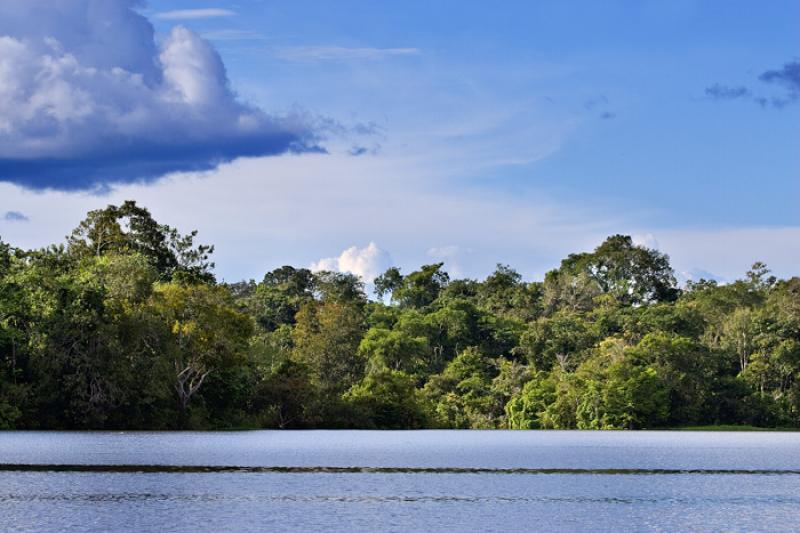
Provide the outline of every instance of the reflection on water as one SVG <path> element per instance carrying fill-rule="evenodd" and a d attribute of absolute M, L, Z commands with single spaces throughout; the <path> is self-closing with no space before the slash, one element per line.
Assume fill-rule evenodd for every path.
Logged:
<path fill-rule="evenodd" d="M 195 432 L 160 433 L 156 432 L 0 432 L 0 464 L 169 465 L 180 466 L 293 467 L 334 467 L 512 469 L 544 469 L 795 470 L 799 469 L 800 433 L 784 432 L 658 432 L 514 431 L 256 431 L 211 433 Z"/>
<path fill-rule="evenodd" d="M 800 517 L 800 435 L 792 433 L 702 434 L 689 433 L 433 432 L 306 432 L 198 433 L 10 433 L 0 433 L 0 529 L 12 531 L 64 530 L 81 531 L 217 531 L 401 531 L 742 530 L 794 531 Z"/>
<path fill-rule="evenodd" d="M 121 464 L 34 464 L 0 463 L 0 471 L 21 472 L 104 472 L 127 473 L 292 473 L 319 474 L 355 474 L 360 473 L 383 474 L 482 474 L 517 475 L 588 474 L 619 475 L 673 475 L 677 474 L 710 475 L 800 475 L 800 470 L 778 469 L 678 469 L 572 468 L 497 468 L 421 467 L 375 467 L 277 466 L 222 466 Z"/>

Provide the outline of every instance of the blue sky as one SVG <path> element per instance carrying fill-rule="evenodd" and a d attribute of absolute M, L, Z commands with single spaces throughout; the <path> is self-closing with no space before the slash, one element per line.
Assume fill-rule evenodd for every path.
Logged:
<path fill-rule="evenodd" d="M 218 271 L 223 278 L 260 277 L 265 270 L 287 263 L 355 271 L 368 277 L 393 263 L 407 269 L 442 259 L 455 275 L 484 276 L 496 262 L 510 263 L 531 279 L 540 277 L 567 253 L 592 248 L 608 234 L 622 232 L 669 253 L 683 278 L 710 274 L 725 280 L 741 274 L 753 260 L 764 260 L 780 275 L 796 274 L 800 256 L 800 25 L 798 2 L 675 1 L 539 2 L 339 2 L 270 1 L 210 2 L 153 0 L 145 4 L 124 0 L 100 13 L 92 0 L 40 3 L 35 21 L 30 2 L 5 5 L 6 61 L 17 69 L 48 69 L 50 83 L 13 89 L 0 64 L 0 135 L 7 135 L 0 158 L 0 212 L 21 215 L 0 217 L 0 237 L 22 246 L 40 246 L 62 237 L 88 209 L 131 197 L 150 207 L 159 219 L 184 229 L 196 228 L 217 246 Z M 15 101 L 22 93 L 30 102 L 48 98 L 49 106 L 24 115 Z M 41 66 L 43 57 L 59 59 L 58 70 Z"/>

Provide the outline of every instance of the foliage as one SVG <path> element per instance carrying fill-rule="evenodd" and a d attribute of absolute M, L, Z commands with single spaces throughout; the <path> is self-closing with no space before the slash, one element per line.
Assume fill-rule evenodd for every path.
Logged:
<path fill-rule="evenodd" d="M 185 235 L 155 221 L 149 211 L 131 202 L 90 212 L 63 244 L 37 250 L 20 250 L 0 240 L 0 428 L 141 428 L 154 429 L 247 427 L 302 428 L 328 427 L 401 428 L 625 429 L 736 424 L 776 427 L 800 427 L 800 278 L 778 280 L 759 262 L 738 281 L 726 284 L 702 280 L 678 289 L 667 255 L 634 244 L 630 237 L 615 234 L 591 252 L 570 255 L 541 282 L 528 282 L 509 266 L 499 265 L 485 280 L 451 279 L 440 262 L 404 275 L 394 267 L 375 279 L 376 301 L 367 300 L 363 281 L 352 275 L 284 266 L 267 273 L 262 280 L 219 285 L 213 277 L 210 246 L 194 245 L 195 231 Z"/>
<path fill-rule="evenodd" d="M 367 375 L 362 381 L 352 387 L 343 397 L 352 412 L 351 425 L 360 428 L 391 429 L 415 429 L 427 427 L 429 417 L 423 398 L 412 377 L 401 371 L 384 369 Z"/>

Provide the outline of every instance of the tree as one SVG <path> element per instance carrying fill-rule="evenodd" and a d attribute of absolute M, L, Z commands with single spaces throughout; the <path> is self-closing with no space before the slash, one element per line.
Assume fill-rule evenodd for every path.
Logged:
<path fill-rule="evenodd" d="M 362 281 L 354 275 L 285 266 L 266 273 L 262 280 L 216 285 L 208 259 L 212 247 L 194 245 L 195 232 L 185 236 L 155 221 L 145 208 L 129 202 L 91 212 L 64 244 L 37 250 L 20 250 L 0 240 L 0 428 L 129 429 L 264 427 L 291 428 L 344 427 L 565 428 L 620 429 L 725 423 L 800 427 L 800 278 L 778 280 L 759 262 L 740 279 L 726 284 L 701 279 L 678 291 L 666 255 L 634 244 L 630 237 L 613 235 L 592 252 L 570 255 L 541 282 L 526 282 L 514 268 L 500 264 L 485 280 L 451 279 L 441 264 L 425 265 L 404 277 L 396 267 L 375 279 L 379 301 L 367 301 Z"/>
<path fill-rule="evenodd" d="M 532 367 L 537 370 L 549 370 L 555 365 L 566 371 L 576 366 L 585 358 L 586 352 L 596 341 L 596 336 L 591 325 L 579 315 L 567 312 L 560 312 L 550 317 L 538 319 L 530 324 L 527 331 L 522 334 L 520 345 L 516 352 L 525 356 Z"/>
<path fill-rule="evenodd" d="M 174 370 L 174 387 L 181 410 L 186 411 L 192 398 L 196 395 L 209 375 L 226 367 L 242 363 L 252 329 L 251 319 L 235 309 L 232 299 L 224 287 L 205 285 L 187 285 L 176 283 L 166 283 L 155 286 L 152 303 L 153 309 L 168 327 L 172 340 L 169 350 Z"/>
<path fill-rule="evenodd" d="M 546 427 L 544 422 L 546 409 L 556 401 L 556 384 L 548 372 L 540 371 L 524 385 L 523 389 L 513 396 L 505 406 L 508 426 L 511 429 L 538 429 Z"/>
<path fill-rule="evenodd" d="M 303 304 L 314 299 L 314 276 L 309 269 L 296 269 L 290 266 L 284 266 L 266 274 L 262 282 L 258 284 L 252 294 L 240 300 L 244 306 L 254 317 L 258 325 L 267 332 L 271 332 L 283 325 L 293 325 L 295 321 L 295 315 Z"/>
<path fill-rule="evenodd" d="M 366 333 L 360 343 L 358 349 L 359 353 L 367 363 L 369 370 L 385 369 L 402 371 L 410 375 L 423 375 L 427 369 L 427 357 L 430 352 L 430 348 L 427 337 L 421 336 L 413 336 L 401 329 L 392 330 L 384 328 L 370 328 Z"/>
<path fill-rule="evenodd" d="M 20 362 L 27 339 L 24 330 L 26 315 L 20 288 L 12 279 L 11 272 L 16 265 L 15 251 L 0 239 L 0 429 L 13 429 L 23 416 L 19 406 L 21 398 L 25 393 L 25 386 L 18 383 L 22 368 Z"/>
<path fill-rule="evenodd" d="M 366 295 L 364 291 L 364 283 L 356 275 L 349 273 L 345 273 L 322 271 L 314 274 L 313 281 L 314 293 L 318 300 L 329 302 L 336 302 L 361 307 L 366 304 Z"/>
<path fill-rule="evenodd" d="M 596 298 L 601 294 L 601 288 L 588 272 L 572 272 L 563 268 L 564 263 L 562 261 L 562 269 L 549 271 L 546 275 L 543 287 L 543 308 L 546 315 L 562 310 L 574 312 L 584 312 L 592 309 Z"/>
<path fill-rule="evenodd" d="M 530 320 L 541 314 L 541 297 L 539 284 L 527 284 L 522 281 L 522 276 L 515 270 L 507 265 L 498 264 L 494 272 L 478 285 L 477 298 L 479 307 L 493 315 L 497 315 L 525 320 Z"/>
<path fill-rule="evenodd" d="M 290 360 L 286 360 L 276 369 L 267 373 L 257 372 L 258 378 L 251 400 L 250 408 L 255 414 L 258 427 L 276 427 L 280 429 L 300 428 L 321 423 L 321 421 L 315 418 L 316 404 L 319 400 L 317 393 L 311 382 L 308 367 Z"/>
<path fill-rule="evenodd" d="M 397 267 L 391 267 L 374 280 L 374 291 L 380 300 L 381 299 L 388 295 L 393 295 L 394 291 L 402 286 L 403 281 L 403 277 L 400 271 Z"/>
<path fill-rule="evenodd" d="M 720 340 L 720 345 L 734 354 L 738 359 L 739 367 L 741 372 L 745 371 L 747 367 L 754 349 L 754 345 L 756 333 L 755 325 L 752 311 L 747 308 L 738 308 L 730 316 L 725 319 L 722 325 L 722 332 Z"/>
<path fill-rule="evenodd" d="M 608 340 L 600 346 L 597 356 L 587 360 L 576 370 L 576 395 L 577 399 L 576 420 L 578 429 L 632 429 L 657 426 L 665 421 L 668 415 L 667 387 L 656 368 L 644 361 L 638 352 L 632 352 L 615 340 Z"/>
<path fill-rule="evenodd" d="M 715 410 L 716 398 L 720 392 L 718 376 L 725 371 L 724 361 L 720 359 L 719 354 L 709 350 L 695 339 L 665 332 L 653 332 L 644 336 L 639 343 L 634 346 L 626 348 L 627 357 L 653 369 L 666 393 L 665 402 L 669 417 L 667 421 L 672 424 L 696 424 L 713 423 L 719 419 L 719 413 Z"/>
<path fill-rule="evenodd" d="M 590 280 L 596 283 L 601 293 L 612 295 L 618 302 L 628 305 L 639 305 L 664 301 L 674 301 L 679 295 L 673 271 L 669 264 L 669 258 L 663 253 L 634 244 L 630 236 L 614 235 L 607 239 L 591 253 L 573 254 L 562 262 L 558 274 L 552 274 L 551 278 L 558 279 L 566 274 L 568 278 Z"/>
<path fill-rule="evenodd" d="M 507 424 L 510 429 L 568 429 L 576 427 L 576 414 L 578 403 L 575 374 L 564 372 L 559 368 L 555 368 L 550 372 L 539 371 L 535 373 L 530 381 L 526 382 L 523 388 L 509 399 L 505 407 Z"/>
<path fill-rule="evenodd" d="M 382 297 L 386 292 L 391 292 L 391 301 L 403 307 L 409 307 L 418 309 L 423 308 L 433 303 L 449 282 L 449 275 L 442 270 L 443 263 L 422 266 L 419 270 L 411 273 L 401 279 L 398 269 L 394 268 L 389 270 L 376 280 L 376 289 L 380 291 L 379 296 Z"/>
<path fill-rule="evenodd" d="M 120 206 L 110 205 L 104 209 L 91 211 L 68 238 L 69 251 L 79 257 L 137 253 L 147 258 L 165 280 L 178 279 L 200 281 L 213 281 L 212 271 L 214 265 L 208 260 L 213 251 L 213 246 L 202 245 L 194 246 L 195 230 L 187 235 L 182 235 L 167 225 L 158 224 L 147 209 L 140 207 L 133 201 L 126 201 Z"/>
<path fill-rule="evenodd" d="M 424 400 L 415 386 L 415 379 L 402 371 L 383 369 L 365 376 L 363 380 L 352 387 L 343 397 L 351 411 L 352 425 L 359 428 L 392 429 L 415 429 L 427 427 L 429 418 Z"/>
<path fill-rule="evenodd" d="M 432 377 L 424 388 L 426 396 L 434 405 L 437 416 L 446 427 L 457 428 L 479 428 L 494 427 L 502 415 L 502 405 L 498 406 L 492 395 L 492 382 L 498 373 L 494 361 L 485 357 L 474 347 L 468 347 L 449 363 L 441 374 Z"/>
<path fill-rule="evenodd" d="M 292 356 L 294 360 L 308 366 L 310 370 L 312 383 L 321 388 L 324 394 L 341 394 L 363 377 L 365 362 L 358 349 L 364 330 L 363 308 L 355 304 L 336 301 L 313 302 L 303 305 L 296 316 L 296 324 L 292 334 L 294 345 Z"/>

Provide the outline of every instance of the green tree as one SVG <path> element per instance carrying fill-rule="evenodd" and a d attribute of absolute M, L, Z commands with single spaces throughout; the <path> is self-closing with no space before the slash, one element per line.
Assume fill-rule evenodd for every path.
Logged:
<path fill-rule="evenodd" d="M 519 346 L 516 352 L 525 356 L 529 363 L 534 369 L 547 371 L 557 365 L 565 371 L 575 368 L 587 356 L 587 351 L 598 340 L 591 324 L 579 315 L 565 311 L 561 311 L 549 317 L 539 319 L 529 324 L 528 329 L 522 335 Z"/>
<path fill-rule="evenodd" d="M 380 298 L 387 292 L 391 292 L 391 301 L 403 307 L 409 307 L 419 309 L 429 306 L 436 300 L 440 293 L 449 284 L 449 275 L 442 269 L 443 263 L 426 265 L 404 277 L 400 276 L 398 269 L 394 268 L 390 269 L 376 280 L 376 286 Z"/>
<path fill-rule="evenodd" d="M 425 372 L 427 366 L 426 362 L 430 349 L 427 338 L 423 336 L 413 336 L 401 329 L 392 330 L 384 328 L 370 328 L 361 341 L 358 349 L 359 353 L 367 363 L 369 369 L 386 369 L 402 371 L 410 375 L 419 375 Z"/>
<path fill-rule="evenodd" d="M 577 427 L 581 429 L 635 429 L 645 427 L 655 427 L 665 422 L 669 415 L 668 389 L 657 369 L 646 361 L 640 352 L 631 350 L 616 339 L 609 339 L 600 344 L 597 355 L 581 364 L 576 373 L 577 402 L 576 417 Z"/>
<path fill-rule="evenodd" d="M 415 429 L 427 427 L 429 418 L 424 399 L 415 386 L 414 378 L 399 370 L 383 369 L 365 376 L 363 380 L 352 387 L 343 397 L 351 412 L 351 423 L 358 428 L 394 429 Z"/>
<path fill-rule="evenodd" d="M 563 276 L 577 281 L 560 281 L 561 285 L 569 287 L 575 284 L 585 284 L 591 279 L 603 294 L 609 294 L 622 304 L 637 305 L 663 301 L 674 301 L 679 295 L 673 271 L 665 254 L 634 244 L 630 236 L 614 235 L 607 239 L 591 253 L 573 254 L 561 262 L 559 273 L 550 276 L 557 279 Z"/>
<path fill-rule="evenodd" d="M 337 301 L 323 302 L 314 301 L 304 305 L 296 315 L 296 324 L 292 334 L 294 344 L 293 359 L 305 365 L 310 369 L 312 383 L 320 387 L 325 394 L 339 395 L 361 379 L 364 373 L 365 361 L 358 349 L 365 329 L 362 306 Z"/>
<path fill-rule="evenodd" d="M 169 226 L 157 223 L 146 208 L 140 207 L 133 201 L 126 201 L 120 206 L 110 205 L 104 209 L 91 211 L 68 238 L 69 250 L 73 254 L 81 257 L 136 253 L 140 254 L 147 258 L 165 280 L 176 278 L 198 281 L 213 281 L 212 271 L 214 265 L 208 260 L 213 251 L 213 246 L 202 245 L 194 246 L 195 230 L 187 235 L 182 235 Z"/>
<path fill-rule="evenodd" d="M 503 415 L 503 405 L 498 406 L 492 394 L 492 381 L 498 374 L 495 362 L 484 356 L 474 347 L 468 347 L 449 363 L 441 374 L 432 376 L 424 388 L 425 395 L 433 403 L 436 414 L 444 426 L 454 428 L 481 428 L 494 427 Z"/>
<path fill-rule="evenodd" d="M 154 311 L 167 326 L 171 336 L 171 341 L 168 352 L 174 371 L 173 385 L 181 410 L 186 411 L 192 399 L 198 392 L 209 375 L 245 361 L 245 353 L 252 330 L 252 323 L 249 317 L 236 310 L 229 292 L 223 286 L 197 285 L 187 285 L 176 283 L 166 283 L 155 286 L 151 305 Z"/>

